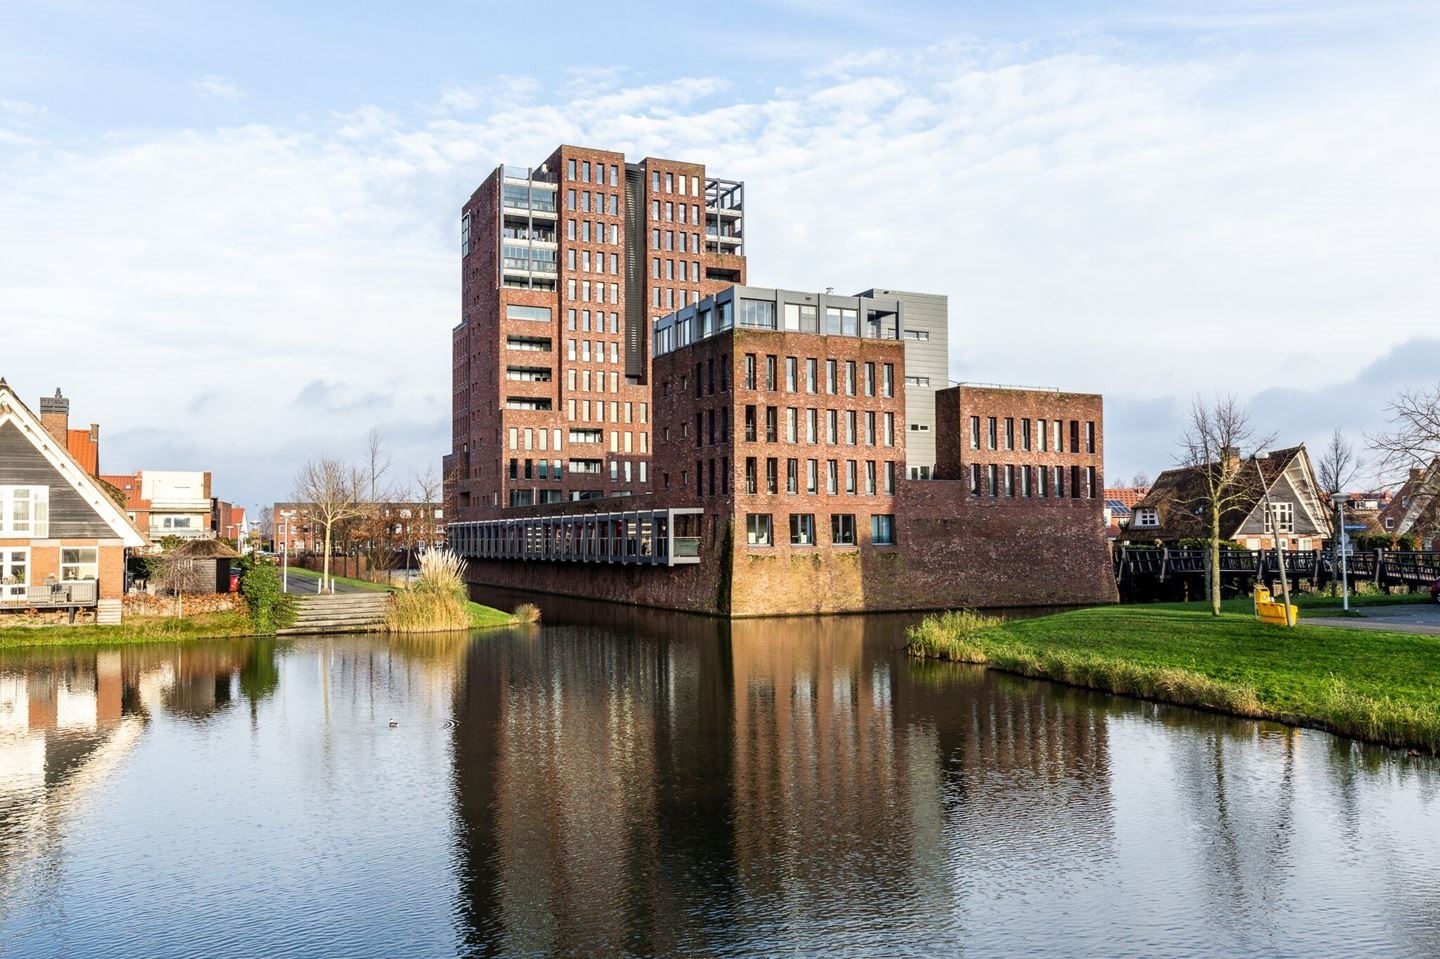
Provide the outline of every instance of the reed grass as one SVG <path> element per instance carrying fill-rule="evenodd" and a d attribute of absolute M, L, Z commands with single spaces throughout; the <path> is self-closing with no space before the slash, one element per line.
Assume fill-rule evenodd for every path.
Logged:
<path fill-rule="evenodd" d="M 1322 627 L 1278 628 L 1235 613 L 1211 618 L 1207 609 L 1188 606 L 1142 606 L 1079 610 L 1035 619 L 1002 622 L 968 610 L 931 616 L 908 630 L 908 651 L 914 656 L 981 664 L 997 670 L 1120 694 L 1327 730 L 1373 742 L 1440 753 L 1440 637 Z"/>

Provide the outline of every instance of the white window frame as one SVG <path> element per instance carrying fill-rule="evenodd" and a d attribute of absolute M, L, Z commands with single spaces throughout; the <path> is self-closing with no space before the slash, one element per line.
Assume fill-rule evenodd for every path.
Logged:
<path fill-rule="evenodd" d="M 1277 531 L 1282 534 L 1295 533 L 1294 503 L 1285 502 L 1272 502 L 1264 512 L 1265 518 L 1265 525 L 1264 530 L 1267 534 Z M 1275 521 L 1272 524 L 1272 514 Z"/>
<path fill-rule="evenodd" d="M 0 486 L 0 536 L 16 538 L 48 539 L 49 535 L 48 520 L 49 486 L 15 486 Z M 17 523 L 15 516 L 15 505 L 16 501 L 25 501 L 29 506 L 27 519 Z"/>
<path fill-rule="evenodd" d="M 0 599 L 23 599 L 27 598 L 32 568 L 30 551 L 29 547 L 0 547 Z M 10 582 L 11 567 L 16 561 L 17 555 L 25 574 L 23 579 L 17 582 Z"/>
<path fill-rule="evenodd" d="M 98 581 L 99 565 L 99 547 L 65 547 L 61 546 L 59 572 L 61 582 L 90 581 Z M 77 554 L 90 554 L 88 559 L 77 558 L 67 563 L 66 553 Z"/>
<path fill-rule="evenodd" d="M 1158 513 L 1158 509 L 1152 507 L 1135 509 L 1132 524 L 1135 528 L 1158 528 L 1160 524 Z"/>

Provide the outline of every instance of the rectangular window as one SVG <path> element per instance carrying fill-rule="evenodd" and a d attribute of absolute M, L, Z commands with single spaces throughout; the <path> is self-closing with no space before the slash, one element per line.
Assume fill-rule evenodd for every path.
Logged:
<path fill-rule="evenodd" d="M 872 362 L 865 362 L 863 370 L 863 392 L 866 397 L 873 397 L 875 394 L 875 364 Z"/>
<path fill-rule="evenodd" d="M 61 549 L 60 570 L 60 580 L 67 581 L 98 580 L 98 547 L 66 547 Z"/>
<path fill-rule="evenodd" d="M 798 442 L 798 409 L 792 407 L 786 409 L 786 441 L 793 444 Z"/>
<path fill-rule="evenodd" d="M 1039 419 L 1035 421 L 1036 433 L 1038 441 L 1038 449 L 1042 452 L 1047 452 L 1049 448 L 1048 437 L 1048 433 L 1045 419 Z"/>
<path fill-rule="evenodd" d="M 971 494 L 977 496 L 981 495 L 982 489 L 982 468 L 980 464 L 976 463 L 972 463 L 970 467 L 970 490 Z"/>
<path fill-rule="evenodd" d="M 1070 421 L 1069 437 L 1070 449 L 1071 453 L 1078 453 L 1080 450 L 1080 444 L 1079 421 Z"/>
<path fill-rule="evenodd" d="M 894 516 L 890 514 L 877 514 L 872 516 L 872 544 L 877 545 L 894 545 L 895 541 L 894 530 Z"/>
<path fill-rule="evenodd" d="M 814 394 L 817 392 L 818 377 L 817 370 L 817 358 L 807 358 L 805 362 L 806 371 L 805 378 L 805 393 Z"/>
<path fill-rule="evenodd" d="M 1085 452 L 1091 454 L 1095 453 L 1095 425 L 1094 421 L 1087 421 L 1085 425 Z"/>
<path fill-rule="evenodd" d="M 854 496 L 857 492 L 857 482 L 858 476 L 857 461 L 853 460 L 846 460 L 846 493 Z"/>
<path fill-rule="evenodd" d="M 836 545 L 855 545 L 855 516 L 851 514 L 832 514 L 832 543 Z"/>
<path fill-rule="evenodd" d="M 744 388 L 748 390 L 755 390 L 757 379 L 757 366 L 755 354 L 745 354 Z"/>
<path fill-rule="evenodd" d="M 839 464 L 837 460 L 832 459 L 827 461 L 827 475 L 826 490 L 827 494 L 834 495 L 838 494 L 839 468 Z"/>
<path fill-rule="evenodd" d="M 838 411 L 830 409 L 827 413 L 827 443 L 831 445 L 838 445 Z"/>
<path fill-rule="evenodd" d="M 806 442 L 812 444 L 818 443 L 818 410 L 814 408 L 809 408 L 806 412 Z"/>
<path fill-rule="evenodd" d="M 791 514 L 790 519 L 790 542 L 792 546 L 815 546 L 814 514 Z"/>
<path fill-rule="evenodd" d="M 1005 450 L 1014 450 L 1015 446 L 1015 421 L 1013 417 L 1005 417 Z"/>
<path fill-rule="evenodd" d="M 1032 446 L 1031 427 L 1031 421 L 1027 418 L 1021 421 L 1021 448 L 1025 451 L 1030 451 Z"/>
<path fill-rule="evenodd" d="M 767 355 L 765 367 L 766 375 L 766 384 L 765 389 L 772 392 L 777 390 L 777 357 L 774 355 Z"/>
<path fill-rule="evenodd" d="M 886 363 L 883 367 L 883 395 L 889 399 L 894 396 L 894 369 L 893 364 Z"/>
<path fill-rule="evenodd" d="M 773 545 L 772 537 L 771 514 L 747 514 L 746 522 L 747 536 L 747 544 L 751 546 L 769 546 Z"/>
<path fill-rule="evenodd" d="M 979 450 L 981 441 L 981 424 L 980 417 L 976 416 L 970 416 L 970 450 Z"/>
<path fill-rule="evenodd" d="M 865 495 L 873 495 L 876 493 L 876 463 L 872 460 L 867 460 L 865 472 Z"/>
<path fill-rule="evenodd" d="M 786 492 L 790 494 L 795 494 L 799 492 L 799 461 L 795 458 L 789 458 L 787 461 L 786 484 Z"/>
<path fill-rule="evenodd" d="M 986 491 L 987 495 L 993 498 L 997 496 L 998 465 L 994 464 L 989 464 L 987 468 L 987 487 Z"/>
<path fill-rule="evenodd" d="M 743 327 L 766 329 L 776 329 L 775 303 L 768 301 L 746 299 L 740 299 L 739 325 Z"/>
<path fill-rule="evenodd" d="M 838 368 L 837 361 L 833 359 L 826 359 L 826 392 L 830 395 L 836 395 L 838 392 Z"/>
<path fill-rule="evenodd" d="M 854 397 L 856 389 L 856 364 L 854 360 L 845 362 L 845 394 Z"/>
<path fill-rule="evenodd" d="M 857 445 L 857 411 L 850 410 L 846 412 L 846 439 L 847 445 L 853 446 Z"/>
<path fill-rule="evenodd" d="M 48 538 L 48 486 L 0 486 L 0 534 L 20 538 Z"/>
<path fill-rule="evenodd" d="M 773 443 L 778 442 L 778 407 L 770 406 L 765 408 L 766 438 L 766 442 Z"/>
<path fill-rule="evenodd" d="M 785 364 L 785 390 L 792 393 L 797 391 L 798 369 L 798 358 L 793 357 L 786 357 Z"/>
<path fill-rule="evenodd" d="M 745 463 L 745 492 L 748 494 L 754 494 L 758 492 L 758 460 L 754 457 L 747 457 Z"/>
<path fill-rule="evenodd" d="M 895 446 L 895 422 L 893 413 L 887 412 L 884 415 L 884 423 L 885 445 L 889 447 Z"/>
<path fill-rule="evenodd" d="M 779 491 L 778 486 L 779 482 L 778 475 L 778 459 L 769 456 L 766 461 L 766 489 L 768 494 L 775 494 Z"/>
<path fill-rule="evenodd" d="M 818 491 L 818 460 L 814 459 L 808 459 L 806 469 L 806 493 L 815 495 Z"/>
<path fill-rule="evenodd" d="M 997 418 L 992 416 L 987 418 L 987 448 L 995 451 L 998 447 L 998 423 Z"/>

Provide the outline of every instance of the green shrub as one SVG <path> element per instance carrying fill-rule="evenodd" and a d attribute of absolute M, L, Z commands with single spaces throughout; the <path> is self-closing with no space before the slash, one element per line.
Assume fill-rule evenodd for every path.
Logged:
<path fill-rule="evenodd" d="M 273 560 L 251 554 L 241 558 L 239 565 L 241 570 L 240 591 L 246 599 L 253 628 L 257 634 L 269 635 L 294 624 L 296 616 L 296 606 L 294 598 L 283 591 L 280 570 Z"/>

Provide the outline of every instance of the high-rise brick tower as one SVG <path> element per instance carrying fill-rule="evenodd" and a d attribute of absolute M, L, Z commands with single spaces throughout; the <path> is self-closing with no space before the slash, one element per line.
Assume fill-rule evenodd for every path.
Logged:
<path fill-rule="evenodd" d="M 500 516 L 507 507 L 646 492 L 651 487 L 651 321 L 732 284 L 745 282 L 743 183 L 708 177 L 704 165 L 651 158 L 629 164 L 621 153 L 562 145 L 537 168 L 500 167 L 490 174 L 461 209 L 462 316 L 452 335 L 452 451 L 444 463 L 447 515 L 451 522 Z"/>

